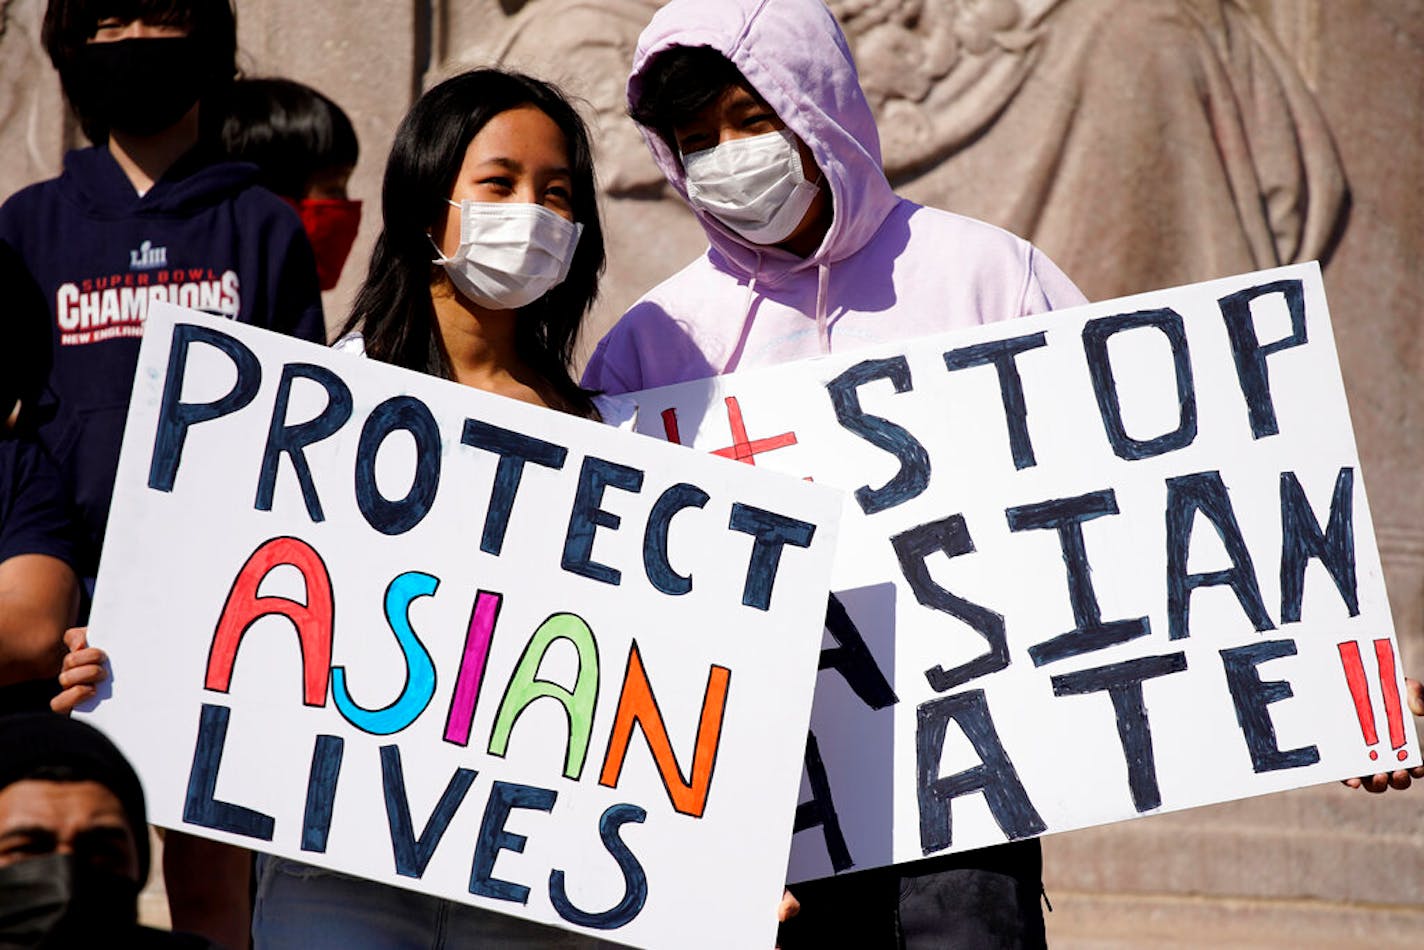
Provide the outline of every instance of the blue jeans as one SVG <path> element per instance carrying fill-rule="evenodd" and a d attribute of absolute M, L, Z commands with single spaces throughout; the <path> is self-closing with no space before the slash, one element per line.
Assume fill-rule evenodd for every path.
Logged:
<path fill-rule="evenodd" d="M 441 950 L 445 948 L 569 948 L 573 950 L 611 946 L 604 941 L 552 927 L 268 855 L 257 856 L 257 888 L 253 922 L 254 950 L 363 950 Z"/>

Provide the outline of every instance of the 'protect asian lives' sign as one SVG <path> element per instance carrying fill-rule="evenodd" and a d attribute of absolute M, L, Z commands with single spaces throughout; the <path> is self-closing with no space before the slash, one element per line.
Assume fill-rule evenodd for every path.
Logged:
<path fill-rule="evenodd" d="M 640 430 L 847 491 L 789 879 L 793 881 L 1419 764 L 1420 759 L 1401 699 L 1402 676 L 1318 268 L 1312 263 L 637 394 Z"/>
<path fill-rule="evenodd" d="M 789 845 L 841 500 L 837 493 L 451 383 L 167 305 L 150 309 L 124 442 L 89 637 L 111 654 L 112 690 L 90 713 L 137 765 L 155 823 L 505 913 L 642 946 L 771 946 Z"/>

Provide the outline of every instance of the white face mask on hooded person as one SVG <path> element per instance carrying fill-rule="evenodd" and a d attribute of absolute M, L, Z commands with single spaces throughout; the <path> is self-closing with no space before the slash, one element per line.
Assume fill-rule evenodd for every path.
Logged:
<path fill-rule="evenodd" d="M 449 257 L 442 255 L 433 262 L 442 265 L 456 288 L 475 304 L 492 310 L 515 309 L 536 301 L 566 278 L 584 225 L 572 222 L 538 204 L 517 202 L 481 202 L 466 200 L 448 202 L 460 210 L 460 236 L 458 249 Z"/>
<path fill-rule="evenodd" d="M 682 156 L 688 197 L 693 206 L 708 213 L 745 239 L 759 245 L 775 244 L 788 238 L 800 223 L 819 189 L 805 178 L 794 135 L 787 129 L 732 140 Z"/>

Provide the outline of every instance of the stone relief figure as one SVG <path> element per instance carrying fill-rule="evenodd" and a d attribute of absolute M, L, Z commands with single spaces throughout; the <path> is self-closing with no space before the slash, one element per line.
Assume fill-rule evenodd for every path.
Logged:
<path fill-rule="evenodd" d="M 887 173 L 896 180 L 948 157 L 986 127 L 1013 98 L 1037 61 L 1044 30 L 1019 0 L 834 0 L 829 4 L 852 41 L 865 92 L 879 119 Z"/>
<path fill-rule="evenodd" d="M 1344 217 L 1346 181 L 1325 121 L 1296 69 L 1258 17 L 1239 0 L 831 0 L 852 39 L 866 87 L 879 114 L 887 168 L 893 182 L 913 198 L 996 223 L 1039 244 L 1095 299 L 1326 256 Z"/>
<path fill-rule="evenodd" d="M 524 6 L 523 14 L 510 19 L 507 30 L 491 52 L 495 62 L 529 69 L 540 75 L 554 78 L 586 102 L 592 114 L 597 166 L 601 191 L 616 197 L 654 196 L 662 192 L 665 181 L 649 156 L 635 125 L 627 118 L 624 87 L 638 35 L 660 4 L 643 0 L 546 0 Z"/>
<path fill-rule="evenodd" d="M 44 0 L 0 0 L 0 146 L 6 159 L 0 166 L 0 199 L 26 185 L 55 173 L 66 136 L 66 110 L 57 79 L 39 41 L 40 24 L 45 6 Z"/>

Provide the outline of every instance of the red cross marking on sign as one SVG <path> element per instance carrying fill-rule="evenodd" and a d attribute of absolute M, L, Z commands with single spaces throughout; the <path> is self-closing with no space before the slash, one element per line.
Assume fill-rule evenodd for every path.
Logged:
<path fill-rule="evenodd" d="M 762 453 L 796 444 L 798 439 L 793 431 L 771 437 L 754 440 L 749 439 L 739 404 L 736 397 L 726 397 L 725 402 L 727 407 L 730 426 L 733 438 L 733 444 L 725 448 L 714 450 L 713 454 L 755 465 L 754 457 Z"/>
<path fill-rule="evenodd" d="M 794 432 L 788 432 L 775 436 L 753 440 L 749 438 L 742 412 L 736 397 L 727 397 L 725 401 L 734 444 L 727 447 L 715 450 L 712 454 L 755 465 L 755 455 L 797 444 L 797 438 Z M 670 408 L 663 411 L 661 415 L 668 441 L 677 444 L 681 444 L 675 409 Z"/>

